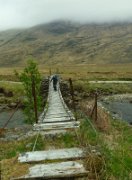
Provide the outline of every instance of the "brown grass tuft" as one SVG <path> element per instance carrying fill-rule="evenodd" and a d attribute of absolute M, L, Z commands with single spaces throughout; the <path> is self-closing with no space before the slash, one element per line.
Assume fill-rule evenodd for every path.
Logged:
<path fill-rule="evenodd" d="M 91 115 L 94 105 L 94 101 L 89 101 L 91 102 L 84 102 L 86 103 L 82 102 L 80 105 L 80 106 L 82 110 L 83 111 L 84 111 L 86 115 L 90 118 L 94 121 L 93 122 L 98 129 L 105 132 L 109 132 L 108 131 L 110 128 L 110 122 L 108 113 L 102 109 L 102 108 L 98 106 L 97 111 L 97 121 L 94 120 L 94 116 L 92 116 L 92 118 L 91 117 Z"/>
<path fill-rule="evenodd" d="M 22 176 L 28 173 L 28 170 L 31 165 L 27 164 L 20 164 L 18 161 L 18 157 L 13 158 L 4 160 L 1 161 L 1 179 L 3 180 L 7 180 L 11 178 L 14 178 Z"/>
<path fill-rule="evenodd" d="M 6 133 L 6 129 L 2 128 L 0 128 L 0 138 L 5 136 L 3 135 Z"/>
<path fill-rule="evenodd" d="M 102 157 L 96 154 L 91 152 L 91 153 L 86 154 L 86 157 L 84 163 L 85 168 L 90 172 L 88 179 L 92 179 L 91 178 L 96 180 L 100 180 L 103 175 L 104 171 L 104 162 Z"/>

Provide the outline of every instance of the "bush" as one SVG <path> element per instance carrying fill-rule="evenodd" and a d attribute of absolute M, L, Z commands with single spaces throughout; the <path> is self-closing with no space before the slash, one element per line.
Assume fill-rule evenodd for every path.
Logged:
<path fill-rule="evenodd" d="M 24 71 L 20 74 L 19 75 L 16 71 L 16 74 L 19 78 L 22 83 L 23 83 L 25 94 L 26 97 L 24 102 L 25 106 L 24 112 L 27 118 L 25 122 L 32 123 L 34 122 L 36 118 L 35 119 L 34 106 L 34 95 L 33 88 L 34 90 L 35 89 L 37 109 L 37 111 L 40 111 L 42 106 L 42 97 L 40 95 L 40 88 L 41 78 L 40 74 L 38 70 L 37 64 L 33 60 L 29 60 L 27 63 L 27 67 L 25 67 Z M 34 88 L 32 87 L 34 86 Z"/>

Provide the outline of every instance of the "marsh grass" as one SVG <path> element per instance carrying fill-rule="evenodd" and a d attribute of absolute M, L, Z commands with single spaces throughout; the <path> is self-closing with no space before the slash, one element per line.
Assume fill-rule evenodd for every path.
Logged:
<path fill-rule="evenodd" d="M 132 132 L 131 126 L 130 126 L 126 123 L 116 120 L 111 119 L 111 122 L 107 128 L 107 131 L 103 131 L 98 128 L 89 118 L 84 118 L 82 121 L 79 133 L 79 138 L 82 146 L 86 148 L 86 146 L 88 150 L 86 153 L 87 155 L 84 162 L 87 169 L 91 170 L 94 174 L 94 179 L 99 180 L 105 179 L 112 180 L 120 179 L 121 180 L 130 180 L 132 177 L 132 159 L 131 148 L 132 140 L 131 136 Z M 93 151 L 93 147 L 97 150 L 100 154 L 96 153 Z M 109 121 L 111 117 L 109 115 Z"/>
<path fill-rule="evenodd" d="M 108 134 L 102 134 L 101 137 L 102 141 L 100 141 L 102 154 L 104 155 L 105 160 L 105 164 L 106 174 L 105 172 L 106 179 L 110 179 L 112 178 L 114 179 L 129 180 L 131 179 L 132 167 L 132 162 L 131 147 L 132 141 L 131 136 L 132 130 L 130 126 L 126 123 L 116 120 L 111 120 L 111 128 Z"/>
<path fill-rule="evenodd" d="M 80 105 L 79 105 L 81 109 L 85 114 L 85 118 L 87 116 L 88 118 L 92 120 L 92 122 L 89 120 L 95 127 L 96 128 L 100 131 L 106 132 L 110 132 L 109 131 L 111 125 L 109 124 L 111 124 L 109 118 L 109 116 L 107 112 L 105 112 L 105 110 L 98 106 L 97 109 L 97 119 L 95 122 L 94 116 L 94 112 L 92 116 L 91 117 L 92 110 L 93 112 L 94 102 L 95 104 L 94 100 L 90 101 L 92 100 L 87 101 L 89 100 L 85 101 L 84 103 L 84 101 L 80 102 Z"/>

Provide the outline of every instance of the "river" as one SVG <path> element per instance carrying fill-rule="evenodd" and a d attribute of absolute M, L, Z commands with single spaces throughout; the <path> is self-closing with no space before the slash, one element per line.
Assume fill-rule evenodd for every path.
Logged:
<path fill-rule="evenodd" d="M 116 96 L 112 97 L 114 98 L 111 97 L 106 99 L 101 102 L 106 109 L 112 114 L 112 116 L 118 119 L 120 119 L 126 121 L 131 124 L 132 124 L 132 98 L 130 97 L 125 96 L 121 95 L 120 96 L 118 95 Z"/>
<path fill-rule="evenodd" d="M 10 128 L 20 127 L 23 126 L 25 124 L 24 121 L 25 117 L 23 112 L 22 110 L 18 110 L 14 115 L 10 121 L 9 122 L 7 126 L 5 127 Z M 0 128 L 2 128 L 6 122 L 7 122 L 14 111 L 15 110 L 5 110 L 1 112 L 0 113 Z"/>

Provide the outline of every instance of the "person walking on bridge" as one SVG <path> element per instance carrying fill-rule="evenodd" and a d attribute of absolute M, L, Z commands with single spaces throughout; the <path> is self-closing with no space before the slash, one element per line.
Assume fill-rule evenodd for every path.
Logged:
<path fill-rule="evenodd" d="M 57 85 L 58 79 L 57 75 L 53 75 L 50 82 L 53 81 L 53 87 L 56 92 L 57 90 Z"/>

